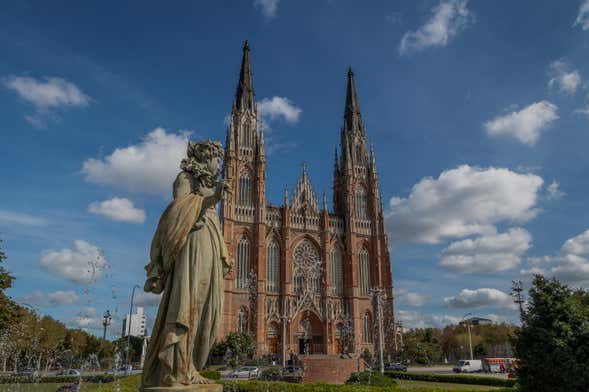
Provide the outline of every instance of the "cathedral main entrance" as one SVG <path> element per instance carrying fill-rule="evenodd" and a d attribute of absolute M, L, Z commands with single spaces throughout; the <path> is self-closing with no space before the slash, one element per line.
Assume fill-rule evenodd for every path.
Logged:
<path fill-rule="evenodd" d="M 319 319 L 313 312 L 304 312 L 304 314 L 300 316 L 300 321 L 293 337 L 293 342 L 296 346 L 295 350 L 301 355 L 324 354 L 325 350 L 323 339 L 323 329 Z"/>

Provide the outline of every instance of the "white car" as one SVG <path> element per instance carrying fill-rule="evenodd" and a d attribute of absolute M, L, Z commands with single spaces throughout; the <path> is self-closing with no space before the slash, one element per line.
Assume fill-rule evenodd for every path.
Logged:
<path fill-rule="evenodd" d="M 259 368 L 254 366 L 244 366 L 234 370 L 234 371 L 229 374 L 230 379 L 231 378 L 239 378 L 254 379 L 259 377 Z"/>

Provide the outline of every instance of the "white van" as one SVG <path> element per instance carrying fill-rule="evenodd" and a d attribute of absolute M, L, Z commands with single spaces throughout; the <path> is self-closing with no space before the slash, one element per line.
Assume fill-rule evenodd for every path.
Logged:
<path fill-rule="evenodd" d="M 479 372 L 482 371 L 482 361 L 480 360 L 460 360 L 454 365 L 453 370 L 454 372 L 459 373 Z"/>

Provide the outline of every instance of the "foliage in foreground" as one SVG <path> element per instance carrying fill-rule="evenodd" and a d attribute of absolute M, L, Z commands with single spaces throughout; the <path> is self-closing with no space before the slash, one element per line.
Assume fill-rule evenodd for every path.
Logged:
<path fill-rule="evenodd" d="M 0 377 L 0 384 L 18 384 L 41 383 L 78 383 L 81 377 L 77 376 L 50 376 L 33 378 L 35 377 L 13 376 L 8 376 L 4 377 Z M 115 381 L 115 377 L 111 374 L 98 374 L 96 375 L 92 375 L 82 376 L 81 379 L 83 383 L 109 383 Z"/>
<path fill-rule="evenodd" d="M 366 371 L 360 372 L 352 373 L 346 384 L 359 385 L 384 386 L 389 386 L 396 385 L 396 381 L 392 378 L 378 372 L 371 372 Z"/>
<path fill-rule="evenodd" d="M 493 377 L 462 375 L 433 374 L 421 373 L 399 372 L 389 371 L 384 374 L 389 377 L 397 379 L 421 381 L 444 383 L 466 384 L 471 385 L 481 385 L 503 387 L 513 387 L 516 383 L 516 379 L 505 379 Z"/>
<path fill-rule="evenodd" d="M 245 360 L 254 356 L 256 352 L 256 345 L 252 337 L 246 333 L 234 333 L 232 332 L 227 335 L 223 341 L 214 346 L 211 354 L 212 356 L 223 357 L 227 364 L 234 368 L 240 366 Z"/>
<path fill-rule="evenodd" d="M 522 326 L 515 339 L 515 349 L 520 362 L 518 377 L 522 391 L 579 392 L 589 390 L 589 292 L 582 290 L 573 290 L 554 279 L 549 280 L 537 274 L 529 291 L 530 300 L 527 309 L 522 316 Z"/>

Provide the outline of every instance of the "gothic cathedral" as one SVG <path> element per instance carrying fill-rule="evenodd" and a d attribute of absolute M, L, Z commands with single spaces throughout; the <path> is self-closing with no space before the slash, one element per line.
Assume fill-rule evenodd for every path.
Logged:
<path fill-rule="evenodd" d="M 336 149 L 333 173 L 333 211 L 329 211 L 324 194 L 321 207 L 309 179 L 305 165 L 292 193 L 285 191 L 283 205 L 271 205 L 266 198 L 266 159 L 263 129 L 254 97 L 249 44 L 245 41 L 240 73 L 226 138 L 223 176 L 230 181 L 232 192 L 223 202 L 220 211 L 224 237 L 235 267 L 225 280 L 223 319 L 219 339 L 231 332 L 248 332 L 257 341 L 258 355 L 279 355 L 288 352 L 314 354 L 358 353 L 368 349 L 373 352 L 381 341 L 386 351 L 391 351 L 395 344 L 392 274 L 373 147 L 368 149 L 365 130 L 358 103 L 352 69 L 348 70 L 344 122 L 340 134 L 340 152 Z"/>

